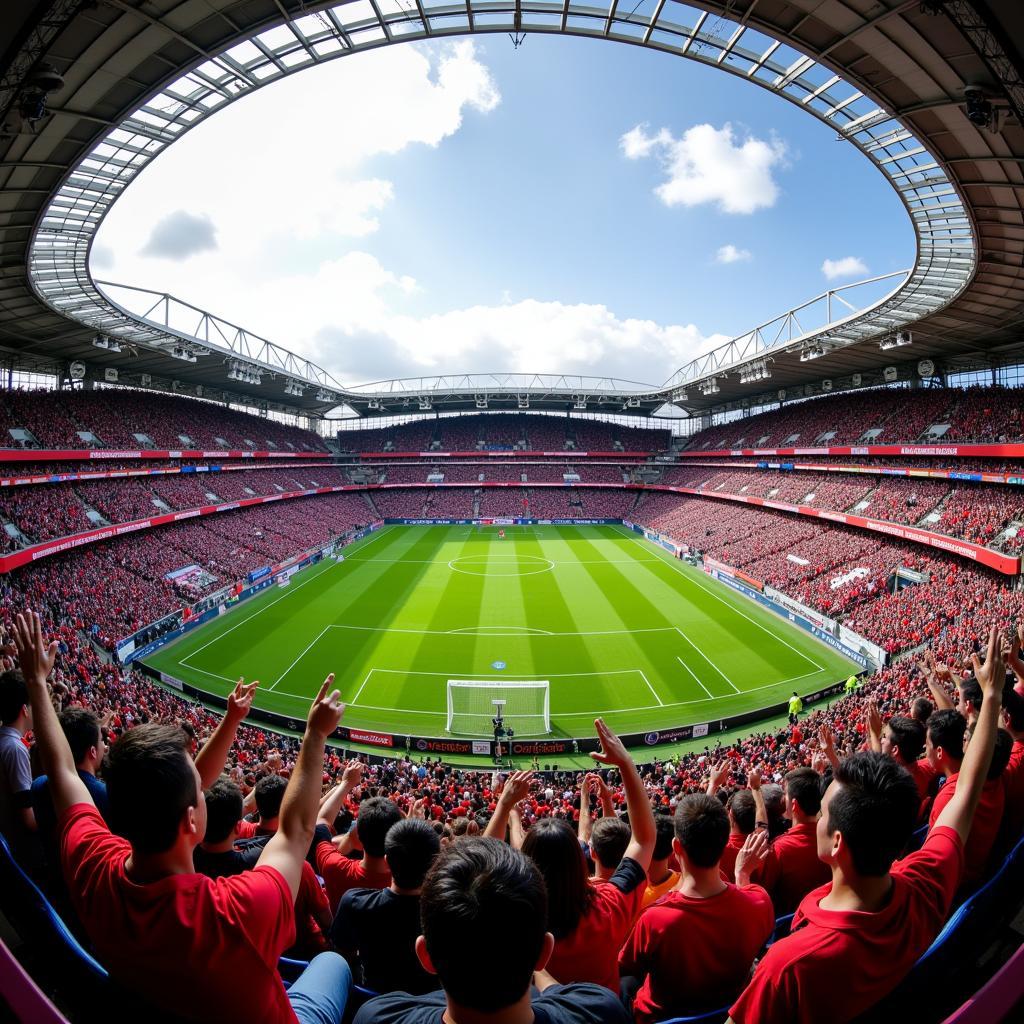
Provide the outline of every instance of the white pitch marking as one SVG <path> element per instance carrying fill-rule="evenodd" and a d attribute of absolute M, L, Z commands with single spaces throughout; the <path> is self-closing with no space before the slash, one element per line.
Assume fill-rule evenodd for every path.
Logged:
<path fill-rule="evenodd" d="M 267 689 L 268 692 L 273 690 L 279 682 L 283 679 L 320 639 L 330 626 L 325 626 L 279 677 Z"/>
<path fill-rule="evenodd" d="M 718 667 L 679 627 L 675 627 L 680 636 L 719 674 L 730 688 L 737 694 L 741 692 L 724 673 Z"/>
<path fill-rule="evenodd" d="M 696 576 L 692 576 L 676 564 L 676 560 L 669 557 L 654 559 L 667 565 L 682 574 L 685 578 L 710 594 L 717 600 L 739 614 L 767 634 L 782 643 L 819 671 L 824 671 L 825 668 L 783 638 L 752 618 L 738 607 L 729 603 L 720 595 L 710 588 L 704 585 Z M 626 539 L 643 544 L 646 540 L 633 536 L 630 530 Z"/>
<path fill-rule="evenodd" d="M 643 671 L 638 669 L 638 671 L 660 707 L 664 707 L 664 703 L 648 679 Z"/>
<path fill-rule="evenodd" d="M 708 690 L 699 678 L 679 656 L 676 656 L 677 660 L 682 666 L 705 692 L 709 698 L 713 698 L 713 694 Z"/>

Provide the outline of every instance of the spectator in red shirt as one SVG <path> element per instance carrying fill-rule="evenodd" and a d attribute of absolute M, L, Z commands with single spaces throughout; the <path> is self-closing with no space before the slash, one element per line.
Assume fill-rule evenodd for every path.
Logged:
<path fill-rule="evenodd" d="M 772 898 L 776 916 L 783 916 L 794 912 L 804 896 L 812 890 L 828 882 L 832 872 L 818 857 L 816 832 L 821 802 L 821 777 L 812 768 L 800 767 L 789 772 L 784 779 L 785 815 L 791 822 L 790 828 L 775 839 L 772 845 L 778 868 L 772 891 Z"/>
<path fill-rule="evenodd" d="M 593 826 L 590 845 L 595 867 L 594 879 L 602 881 L 609 881 L 621 862 L 631 839 L 631 831 L 626 822 L 613 815 L 600 818 Z"/>
<path fill-rule="evenodd" d="M 750 870 L 769 852 L 767 833 L 760 829 L 747 838 L 737 860 L 738 885 L 725 881 L 718 866 L 729 835 L 729 818 L 718 799 L 702 793 L 684 796 L 676 808 L 674 850 L 682 870 L 676 886 L 643 912 L 619 955 L 624 993 L 635 992 L 632 1002 L 636 1022 L 646 1024 L 676 1016 L 698 1014 L 717 1008 L 735 998 L 749 979 L 752 963 L 775 927 L 772 901 L 761 886 L 750 884 Z"/>
<path fill-rule="evenodd" d="M 760 962 L 750 984 L 730 1010 L 730 1019 L 738 1024 L 815 1023 L 825 1020 L 839 1024 L 852 1020 L 892 991 L 935 937 L 947 915 L 963 870 L 963 849 L 991 762 L 997 729 L 1004 668 L 996 628 L 991 629 L 984 667 L 974 658 L 975 672 L 985 696 L 974 738 L 963 761 L 958 788 L 920 850 L 892 865 L 910 837 L 918 804 L 917 788 L 910 774 L 890 757 L 873 752 L 856 753 L 839 763 L 825 796 L 818 825 L 819 856 L 831 866 L 832 882 L 808 894 L 796 912 L 791 935 L 775 943 Z M 858 984 L 842 986 L 841 998 L 836 990 L 844 977 L 855 978 Z"/>
<path fill-rule="evenodd" d="M 315 855 L 317 870 L 324 880 L 332 911 L 336 913 L 342 897 L 348 890 L 358 888 L 386 889 L 391 883 L 391 873 L 385 858 L 385 839 L 390 828 L 404 817 L 395 802 L 382 797 L 373 797 L 360 803 L 356 822 L 347 835 L 332 842 L 329 831 L 346 796 L 360 782 L 362 767 L 359 762 L 353 762 L 345 771 L 342 782 L 322 803 L 318 817 L 315 844 Z M 346 854 L 362 850 L 363 860 L 352 859 Z"/>
<path fill-rule="evenodd" d="M 1024 698 L 1016 690 L 1008 688 L 1004 693 L 1004 703 L 1002 721 L 1013 742 L 1008 763 L 1003 775 L 1005 798 L 1005 812 L 1000 835 L 1000 849 L 1007 850 L 1017 842 L 1024 830 Z"/>
<path fill-rule="evenodd" d="M 928 760 L 920 758 L 925 748 L 926 726 L 915 719 L 902 716 L 893 716 L 883 727 L 881 716 L 873 700 L 868 700 L 865 713 L 870 749 L 891 756 L 911 773 L 918 787 L 923 808 L 937 778 L 936 772 Z"/>
<path fill-rule="evenodd" d="M 951 709 L 943 709 L 935 712 L 930 718 L 927 726 L 925 751 L 927 759 L 936 775 L 948 779 L 959 772 L 963 756 L 965 735 L 967 722 L 959 712 Z"/>
<path fill-rule="evenodd" d="M 1005 794 L 1002 776 L 1010 757 L 1013 739 L 1002 728 L 997 732 L 989 770 L 965 845 L 964 856 L 965 862 L 963 884 L 967 887 L 973 887 L 984 875 L 997 839 L 1004 812 Z M 943 810 L 954 796 L 961 774 L 957 772 L 947 778 L 935 797 L 929 818 L 929 828 L 934 827 Z M 965 753 L 970 743 L 974 728 L 969 725 L 964 734 Z"/>
<path fill-rule="evenodd" d="M 38 745 L 57 812 L 63 867 L 75 907 L 97 955 L 122 987 L 174 1015 L 200 1021 L 305 1022 L 341 1021 L 352 975 L 343 959 L 330 952 L 317 957 L 288 993 L 276 971 L 277 959 L 294 937 L 293 906 L 315 821 L 326 738 L 338 725 L 343 709 L 329 675 L 313 704 L 281 817 L 281 827 L 253 870 L 215 881 L 194 872 L 193 852 L 206 831 L 206 811 L 202 788 L 203 773 L 219 775 L 235 734 L 251 703 L 254 684 L 236 687 L 224 720 L 201 752 L 202 770 L 187 757 L 184 733 L 178 728 L 153 724 L 131 728 L 111 747 L 107 775 L 111 822 L 121 835 L 114 835 L 104 823 L 76 769 L 74 759 L 49 699 L 47 683 L 59 645 L 44 641 L 39 616 L 32 612 L 18 616 L 16 630 L 19 659 L 28 687 Z"/>
<path fill-rule="evenodd" d="M 655 814 L 656 838 L 649 875 L 649 879 L 643 900 L 643 908 L 652 904 L 675 886 L 679 879 L 678 860 L 674 850 L 675 828 L 674 817 L 664 813 Z"/>
<path fill-rule="evenodd" d="M 555 947 L 547 969 L 561 982 L 592 981 L 618 993 L 618 953 L 640 910 L 655 842 L 655 823 L 650 801 L 635 764 L 619 738 L 599 719 L 595 722 L 602 749 L 591 756 L 620 770 L 632 835 L 622 860 L 608 883 L 592 884 L 588 877 L 585 858 L 575 831 L 564 821 L 553 818 L 542 819 L 531 827 L 523 843 L 523 851 L 536 862 L 547 884 L 549 899 L 548 925 L 555 938 Z M 510 775 L 485 835 L 497 838 L 504 837 L 510 812 L 527 794 L 532 773 L 520 772 Z"/>
<path fill-rule="evenodd" d="M 425 880 L 420 897 L 422 934 L 416 941 L 416 953 L 424 969 L 438 976 L 444 991 L 414 996 L 403 992 L 380 996 L 361 1006 L 354 1024 L 437 1024 L 441 1021 L 495 1021 L 516 1024 L 629 1024 L 629 1016 L 616 995 L 595 984 L 563 984 L 545 969 L 556 940 L 547 929 L 548 896 L 541 873 L 531 859 L 496 839 L 467 837 L 444 848 Z"/>

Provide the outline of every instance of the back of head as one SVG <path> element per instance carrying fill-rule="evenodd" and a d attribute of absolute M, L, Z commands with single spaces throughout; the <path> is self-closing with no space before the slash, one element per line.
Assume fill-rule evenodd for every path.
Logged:
<path fill-rule="evenodd" d="M 829 834 L 839 831 L 850 852 L 855 870 L 863 876 L 881 876 L 888 872 L 893 862 L 907 844 L 913 830 L 920 804 L 917 786 L 911 774 L 893 758 L 876 752 L 860 752 L 843 759 L 835 770 L 833 784 L 829 788 L 826 826 Z"/>
<path fill-rule="evenodd" d="M 960 683 L 958 688 L 962 700 L 967 703 L 970 703 L 975 713 L 980 712 L 983 701 L 983 692 L 981 686 L 975 678 L 971 677 Z"/>
<path fill-rule="evenodd" d="M 721 802 L 713 796 L 705 794 L 690 794 L 682 798 L 677 806 L 674 821 L 674 832 L 689 861 L 699 868 L 713 868 L 720 860 L 727 844 L 730 830 L 728 814 Z"/>
<path fill-rule="evenodd" d="M 997 730 L 992 759 L 986 779 L 990 781 L 1000 777 L 1006 769 L 1012 752 L 1013 738 L 1006 730 L 1001 728 Z"/>
<path fill-rule="evenodd" d="M 427 873 L 439 853 L 440 847 L 440 837 L 431 824 L 421 819 L 402 819 L 391 827 L 385 838 L 384 853 L 395 885 L 403 889 L 415 889 L 420 888 Z"/>
<path fill-rule="evenodd" d="M 1003 693 L 1003 710 L 1011 730 L 1015 733 L 1024 732 L 1024 697 L 1010 686 Z"/>
<path fill-rule="evenodd" d="M 547 916 L 547 901 L 544 880 L 532 860 L 496 839 L 468 838 L 450 845 L 440 854 L 425 880 L 420 900 L 422 928 L 429 956 L 447 994 L 456 1004 L 481 1012 L 494 1012 L 516 1003 L 527 991 L 543 947 Z M 502 952 L 496 953 L 495 943 L 500 939 Z"/>
<path fill-rule="evenodd" d="M 802 812 L 809 816 L 814 816 L 819 812 L 821 804 L 821 778 L 815 770 L 809 767 L 799 767 L 789 772 L 784 778 L 787 796 L 797 804 Z"/>
<path fill-rule="evenodd" d="M 243 796 L 239 787 L 226 776 L 222 776 L 215 781 L 205 794 L 207 810 L 207 823 L 204 841 L 211 844 L 223 842 L 227 838 L 242 816 L 243 804 Z"/>
<path fill-rule="evenodd" d="M 549 818 L 534 823 L 526 834 L 522 850 L 538 867 L 546 882 L 548 897 L 548 928 L 559 940 L 572 933 L 593 902 L 594 890 L 589 882 L 586 861 L 575 831 L 565 821 Z"/>
<path fill-rule="evenodd" d="M 362 802 L 359 806 L 356 825 L 360 843 L 368 856 L 383 857 L 385 853 L 385 840 L 391 827 L 404 818 L 403 814 L 396 804 L 388 798 L 374 797 Z"/>
<path fill-rule="evenodd" d="M 925 742 L 925 727 L 919 722 L 912 718 L 903 716 L 894 716 L 887 723 L 891 739 L 893 745 L 898 748 L 899 758 L 904 764 L 911 764 L 919 758 L 924 748 Z"/>
<path fill-rule="evenodd" d="M 165 852 L 174 844 L 182 817 L 187 808 L 198 804 L 199 794 L 195 769 L 187 753 L 187 735 L 177 726 L 146 724 L 128 730 L 111 748 L 106 773 L 111 829 L 129 840 L 133 848 L 145 853 Z"/>
<path fill-rule="evenodd" d="M 99 720 L 95 713 L 88 709 L 80 707 L 69 707 L 60 713 L 59 722 L 70 747 L 76 766 L 83 760 L 91 748 L 98 745 L 100 741 L 100 727 Z"/>
<path fill-rule="evenodd" d="M 672 852 L 672 841 L 675 836 L 675 822 L 673 816 L 662 813 L 655 814 L 656 836 L 653 859 L 659 861 L 667 860 Z"/>
<path fill-rule="evenodd" d="M 0 674 L 0 726 L 9 726 L 18 718 L 28 701 L 28 691 L 22 673 L 18 670 L 7 670 Z"/>
<path fill-rule="evenodd" d="M 604 868 L 614 870 L 622 860 L 631 838 L 631 831 L 627 823 L 617 817 L 601 817 L 593 826 L 590 845 L 595 859 Z"/>
<path fill-rule="evenodd" d="M 273 774 L 261 778 L 257 783 L 255 789 L 255 803 L 261 820 L 266 821 L 276 819 L 279 815 L 284 793 L 287 787 L 287 781 L 279 775 Z"/>
<path fill-rule="evenodd" d="M 731 813 L 732 817 L 741 833 L 748 835 L 753 832 L 756 824 L 756 808 L 752 792 L 747 789 L 742 789 L 735 792 L 729 800 L 728 809 Z"/>
<path fill-rule="evenodd" d="M 911 708 L 911 717 L 925 726 L 935 709 L 934 706 L 929 699 L 922 697 L 914 698 Z"/>
<path fill-rule="evenodd" d="M 933 713 L 927 723 L 927 736 L 933 747 L 942 748 L 946 755 L 956 761 L 962 760 L 963 741 L 967 723 L 965 718 L 958 711 L 951 709 L 943 709 Z"/>

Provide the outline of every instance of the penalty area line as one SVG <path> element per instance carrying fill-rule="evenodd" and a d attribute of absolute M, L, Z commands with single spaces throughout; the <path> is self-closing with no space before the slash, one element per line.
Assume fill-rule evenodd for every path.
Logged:
<path fill-rule="evenodd" d="M 689 674 L 703 691 L 707 694 L 708 698 L 713 698 L 713 696 L 703 683 L 682 659 L 677 654 L 676 659 L 680 664 Z"/>

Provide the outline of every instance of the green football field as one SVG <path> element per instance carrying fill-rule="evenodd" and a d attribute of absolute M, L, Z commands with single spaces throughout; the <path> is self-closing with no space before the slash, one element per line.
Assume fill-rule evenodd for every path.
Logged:
<path fill-rule="evenodd" d="M 327 673 L 333 672 L 347 706 L 344 725 L 401 734 L 445 736 L 449 679 L 485 683 L 549 681 L 551 736 L 593 736 L 593 719 L 600 714 L 617 732 L 641 732 L 715 720 L 776 703 L 796 690 L 804 694 L 848 676 L 852 663 L 806 634 L 624 528 L 615 526 L 507 526 L 502 540 L 496 527 L 448 526 L 386 526 L 346 550 L 344 562 L 324 561 L 296 575 L 289 587 L 273 587 L 147 658 L 150 666 L 212 692 L 224 694 L 238 676 L 260 680 L 258 705 L 300 719 Z M 492 698 L 524 695 L 481 689 L 459 693 L 480 718 L 459 718 L 453 734 L 488 735 Z M 541 734 L 539 718 L 518 722 L 517 735 Z"/>

